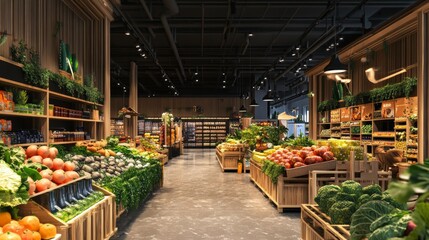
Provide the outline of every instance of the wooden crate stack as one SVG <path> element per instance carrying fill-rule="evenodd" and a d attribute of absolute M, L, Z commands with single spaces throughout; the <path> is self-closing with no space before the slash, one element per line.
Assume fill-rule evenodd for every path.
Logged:
<path fill-rule="evenodd" d="M 303 204 L 301 208 L 301 236 L 303 240 L 327 240 L 325 239 L 334 240 L 346 240 L 350 239 L 349 225 L 331 225 L 330 217 L 325 214 L 321 212 L 317 205 Z"/>

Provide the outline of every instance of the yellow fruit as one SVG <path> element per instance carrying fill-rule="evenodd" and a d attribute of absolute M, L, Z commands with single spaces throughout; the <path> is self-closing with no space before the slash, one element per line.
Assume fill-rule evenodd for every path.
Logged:
<path fill-rule="evenodd" d="M 11 232 L 7 232 L 0 235 L 0 240 L 21 240 L 20 234 L 19 236 L 18 234 Z"/>
<path fill-rule="evenodd" d="M 41 236 L 42 239 L 49 239 L 55 237 L 56 233 L 57 235 L 56 227 L 54 225 L 47 223 L 45 224 L 41 224 L 40 227 L 39 232 Z"/>
<path fill-rule="evenodd" d="M 2 227 L 7 224 L 11 222 L 12 218 L 11 219 L 11 214 L 8 212 L 0 212 L 0 227 Z"/>

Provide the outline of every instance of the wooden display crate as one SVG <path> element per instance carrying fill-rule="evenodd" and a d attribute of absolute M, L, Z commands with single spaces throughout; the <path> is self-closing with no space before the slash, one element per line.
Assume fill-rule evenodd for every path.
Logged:
<path fill-rule="evenodd" d="M 238 168 L 238 161 L 244 157 L 244 152 L 240 151 L 233 151 L 235 152 L 230 151 L 226 152 L 222 152 L 217 149 L 216 150 L 216 157 L 223 172 L 226 170 L 237 170 Z"/>
<path fill-rule="evenodd" d="M 20 215 L 35 215 L 44 223 L 51 223 L 57 227 L 57 232 L 62 235 L 62 239 L 71 240 L 78 240 L 85 239 L 100 240 L 109 239 L 117 232 L 116 223 L 116 207 L 115 196 L 111 193 L 103 189 L 96 186 L 93 186 L 95 190 L 102 191 L 105 195 L 104 199 L 100 201 L 84 211 L 80 214 L 67 222 L 65 222 L 55 216 L 48 210 L 32 200 L 31 200 L 25 205 L 20 205 Z"/>
<path fill-rule="evenodd" d="M 329 216 L 320 211 L 317 205 L 303 204 L 301 207 L 301 238 L 304 240 L 327 240 L 325 239 L 334 240 L 345 240 L 350 239 L 350 234 L 348 230 L 348 225 L 331 225 Z"/>
<path fill-rule="evenodd" d="M 283 212 L 284 209 L 291 208 L 299 208 L 301 204 L 308 203 L 308 196 L 307 191 L 308 187 L 307 178 L 287 178 L 282 175 L 278 177 L 277 183 L 275 185 L 272 181 L 267 175 L 262 172 L 261 167 L 257 162 L 251 160 L 250 165 L 250 178 L 259 189 L 276 205 L 279 212 Z"/>
<path fill-rule="evenodd" d="M 293 178 L 308 175 L 310 171 L 317 170 L 332 170 L 336 168 L 336 160 L 330 160 L 332 161 L 327 161 L 319 163 L 313 164 L 308 165 L 296 168 L 286 169 L 286 174 L 284 175 L 288 178 Z"/>

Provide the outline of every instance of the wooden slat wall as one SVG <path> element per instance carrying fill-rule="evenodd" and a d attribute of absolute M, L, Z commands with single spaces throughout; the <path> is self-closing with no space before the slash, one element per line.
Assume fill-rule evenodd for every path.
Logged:
<path fill-rule="evenodd" d="M 238 111 L 241 105 L 239 98 L 177 98 L 171 97 L 159 98 L 139 98 L 138 105 L 138 112 L 148 117 L 161 117 L 161 114 L 168 109 L 172 109 L 173 115 L 181 117 L 187 117 L 198 116 L 198 114 L 192 111 L 192 106 L 200 106 L 204 109 L 202 115 L 206 117 L 230 117 L 231 110 Z M 124 102 L 122 98 L 112 98 L 111 103 L 111 109 L 112 117 L 116 117 L 118 111 L 123 105 L 128 103 L 128 99 L 126 97 Z M 253 109 L 248 106 L 245 106 L 249 112 Z M 250 100 L 246 103 L 249 104 Z"/>
<path fill-rule="evenodd" d="M 22 40 L 30 47 L 39 52 L 42 67 L 46 68 L 54 72 L 58 72 L 59 52 L 59 43 L 61 39 L 68 44 L 72 53 L 76 54 L 79 64 L 78 73 L 84 76 L 93 75 L 95 80 L 95 86 L 105 94 L 105 115 L 104 131 L 100 129 L 98 136 L 105 137 L 106 133 L 110 133 L 110 111 L 106 110 L 110 108 L 110 22 L 113 18 L 111 6 L 107 0 L 0 0 L 0 32 L 7 31 L 9 35 L 6 43 L 0 47 L 0 55 L 10 58 L 10 46 Z"/>
<path fill-rule="evenodd" d="M 96 86 L 103 90 L 104 66 L 104 59 L 106 56 L 104 52 L 104 17 L 111 18 L 111 16 L 104 16 L 99 12 L 95 11 L 97 5 L 102 4 L 99 0 L 84 1 L 70 0 L 57 1 L 51 0 L 0 0 L 0 31 L 7 31 L 10 35 L 6 43 L 0 47 L 0 55 L 9 57 L 9 49 L 12 44 L 17 44 L 20 40 L 24 40 L 28 46 L 39 52 L 42 66 L 55 72 L 58 72 L 58 65 L 59 41 L 62 40 L 70 45 L 70 51 L 76 54 L 79 64 L 79 68 L 78 73 L 84 76 L 93 74 L 96 80 Z M 57 33 L 57 26 L 58 22 L 61 26 Z"/>

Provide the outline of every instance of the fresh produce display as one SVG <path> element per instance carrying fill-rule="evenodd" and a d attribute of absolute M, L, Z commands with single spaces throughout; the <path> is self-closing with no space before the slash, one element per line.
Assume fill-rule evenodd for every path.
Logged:
<path fill-rule="evenodd" d="M 217 149 L 221 152 L 228 152 L 239 151 L 243 148 L 243 144 L 239 141 L 241 140 L 228 139 L 226 142 L 220 143 L 221 144 L 217 145 Z"/>
<path fill-rule="evenodd" d="M 93 153 L 97 153 L 103 156 L 109 157 L 110 156 L 115 156 L 115 152 L 109 149 L 105 149 L 108 143 L 105 139 L 98 141 L 95 142 L 87 141 L 76 142 L 76 147 L 86 147 L 88 151 Z"/>
<path fill-rule="evenodd" d="M 287 139 L 283 145 L 283 146 L 287 146 L 295 148 L 308 147 L 315 145 L 315 142 L 307 136 L 305 136 L 301 134 L 299 137 Z"/>
<path fill-rule="evenodd" d="M 132 167 L 142 168 L 144 163 L 137 159 L 126 157 L 123 153 L 119 152 L 113 156 L 108 157 L 102 156 L 89 156 L 77 155 L 73 156 L 70 154 L 66 155 L 64 158 L 70 160 L 73 164 L 77 166 L 77 169 L 81 175 L 88 175 L 92 177 L 92 179 L 97 180 L 101 179 L 105 177 L 119 176 L 123 172 L 127 170 Z"/>
<path fill-rule="evenodd" d="M 372 133 L 372 125 L 370 124 L 364 124 L 366 125 L 362 125 L 361 130 L 361 131 L 363 134 L 367 134 Z"/>
<path fill-rule="evenodd" d="M 330 148 L 333 154 L 334 154 L 338 161 L 348 161 L 350 156 L 350 152 L 353 151 L 355 152 L 355 160 L 363 160 L 363 147 L 361 147 L 360 142 L 361 141 L 349 140 L 330 139 L 328 140 L 319 140 L 318 143 L 319 146 L 330 146 Z"/>
<path fill-rule="evenodd" d="M 55 212 L 55 216 L 66 222 L 74 218 L 80 214 L 84 211 L 103 199 L 104 198 L 104 194 L 103 193 L 98 191 L 94 191 L 88 196 L 80 200 L 73 202 L 68 206 L 64 208 L 59 211 Z"/>
<path fill-rule="evenodd" d="M 283 134 L 287 133 L 288 129 L 286 127 L 282 126 L 277 127 L 273 126 L 259 126 L 255 124 L 251 124 L 247 129 L 241 130 L 237 130 L 233 135 L 228 135 L 228 139 L 233 139 L 240 140 L 248 145 L 251 150 L 263 151 L 275 145 L 279 145 L 283 142 L 281 138 Z"/>
<path fill-rule="evenodd" d="M 314 146 L 312 147 L 304 147 L 300 150 L 291 150 L 284 148 L 279 148 L 273 153 L 267 157 L 268 160 L 282 166 L 287 169 L 305 166 L 310 164 L 321 163 L 319 162 L 334 160 L 334 154 L 330 151 L 329 147 L 325 146 L 319 147 Z"/>
<path fill-rule="evenodd" d="M 12 220 L 12 216 L 9 212 L 0 210 L 0 240 L 26 240 L 49 239 L 54 238 L 57 233 L 55 226 L 49 223 L 41 223 L 38 217 L 32 215 L 26 216 L 21 219 L 17 220 Z"/>
<path fill-rule="evenodd" d="M 120 176 L 106 177 L 101 180 L 99 184 L 103 187 L 114 193 L 116 197 L 117 204 L 121 204 L 126 210 L 130 210 L 135 209 L 139 206 L 154 189 L 160 181 L 162 174 L 162 170 L 160 162 L 157 160 L 147 160 L 147 164 L 146 164 L 140 169 L 133 167 L 124 172 Z"/>
<path fill-rule="evenodd" d="M 330 137 L 331 135 L 331 129 L 322 129 L 319 135 L 322 137 Z"/>
<path fill-rule="evenodd" d="M 349 129 L 351 129 L 351 133 L 354 134 L 358 134 L 362 131 L 361 130 L 359 126 L 353 126 Z"/>
<path fill-rule="evenodd" d="M 324 212 L 330 216 L 332 224 L 349 224 L 353 222 L 352 217 L 361 207 L 370 202 L 375 201 L 383 201 L 385 205 L 388 205 L 394 208 L 406 209 L 404 205 L 397 202 L 386 192 L 382 193 L 380 186 L 376 184 L 362 187 L 360 183 L 350 180 L 343 182 L 340 186 L 332 185 L 326 185 L 321 187 L 318 191 L 315 201 L 319 206 L 321 211 Z"/>
<path fill-rule="evenodd" d="M 32 195 L 37 192 L 42 192 L 46 190 L 66 183 L 79 178 L 79 174 L 75 171 L 76 165 L 70 161 L 66 161 L 66 162 L 59 158 L 57 158 L 58 150 L 54 147 L 41 146 L 39 147 L 35 145 L 30 145 L 25 151 L 27 159 L 25 161 L 26 165 L 39 164 L 40 168 L 38 168 L 41 178 L 36 181 L 30 178 L 28 179 L 29 185 L 29 194 Z"/>
<path fill-rule="evenodd" d="M 34 181 L 41 179 L 41 176 L 36 169 L 42 168 L 40 164 L 25 164 L 25 151 L 21 148 L 9 148 L 2 144 L 0 144 L 0 168 L 0 207 L 13 207 L 27 203 L 29 196 L 34 190 L 35 186 Z"/>

